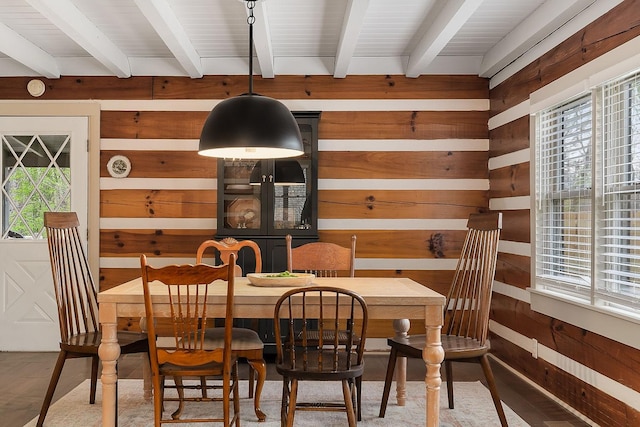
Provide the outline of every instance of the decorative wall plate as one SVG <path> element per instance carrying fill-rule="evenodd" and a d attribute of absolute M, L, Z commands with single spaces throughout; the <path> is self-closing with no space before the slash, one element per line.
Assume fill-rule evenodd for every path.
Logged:
<path fill-rule="evenodd" d="M 28 82 L 27 87 L 28 92 L 34 97 L 39 97 L 44 94 L 46 87 L 43 81 L 37 79 L 33 79 Z"/>
<path fill-rule="evenodd" d="M 131 168 L 131 162 L 126 156 L 120 155 L 115 156 L 111 157 L 107 164 L 107 168 L 110 175 L 115 178 L 123 178 L 129 175 Z"/>

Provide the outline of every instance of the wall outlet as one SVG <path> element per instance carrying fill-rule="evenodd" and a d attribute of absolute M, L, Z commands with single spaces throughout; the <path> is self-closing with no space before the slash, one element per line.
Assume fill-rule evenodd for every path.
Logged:
<path fill-rule="evenodd" d="M 532 338 L 531 347 L 531 353 L 533 358 L 537 359 L 538 357 L 538 344 L 537 340 Z"/>

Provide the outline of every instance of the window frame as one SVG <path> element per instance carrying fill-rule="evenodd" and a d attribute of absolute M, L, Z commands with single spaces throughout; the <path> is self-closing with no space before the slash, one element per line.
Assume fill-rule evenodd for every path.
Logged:
<path fill-rule="evenodd" d="M 528 102 L 530 122 L 531 195 L 530 199 L 531 215 L 531 284 L 529 288 L 530 304 L 532 310 L 609 338 L 640 350 L 640 337 L 636 332 L 640 322 L 640 314 L 621 310 L 613 304 L 603 305 L 594 304 L 593 295 L 588 299 L 560 293 L 556 290 L 547 286 L 542 286 L 536 275 L 536 181 L 536 113 L 542 110 L 561 103 L 585 93 L 591 93 L 593 89 L 605 83 L 640 70 L 640 37 L 609 52 L 531 93 Z M 601 105 L 595 103 L 594 114 Z M 592 258 L 592 266 L 600 261 Z M 592 221 L 600 220 L 593 214 Z M 594 201 L 602 196 L 596 193 Z M 596 121 L 594 127 L 602 125 Z"/>
<path fill-rule="evenodd" d="M 568 202 L 572 204 L 588 204 L 589 233 L 586 237 L 590 253 L 593 246 L 594 234 L 591 219 L 594 212 L 593 200 L 594 196 L 594 147 L 593 143 L 594 133 L 593 119 L 594 100 L 590 94 L 584 94 L 542 111 L 536 115 L 534 157 L 537 165 L 543 156 L 547 161 L 544 166 L 544 171 L 538 171 L 538 167 L 534 166 L 535 176 L 534 185 L 535 202 L 532 211 L 536 226 L 532 231 L 536 236 L 536 242 L 541 241 L 542 248 L 537 243 L 533 246 L 535 254 L 534 270 L 536 287 L 552 290 L 578 299 L 589 300 L 592 286 L 593 263 L 591 257 L 582 255 L 579 247 L 586 244 L 581 243 L 580 226 L 567 227 L 565 218 L 573 212 L 563 206 Z M 586 165 L 590 185 L 579 184 L 578 174 L 573 174 L 567 171 L 584 165 L 571 165 L 571 158 L 567 153 L 575 152 L 575 145 L 587 143 L 588 157 L 592 158 Z M 544 117 L 544 134 L 538 125 L 542 116 Z M 582 216 L 579 210 L 574 219 L 578 222 Z M 556 237 L 561 234 L 566 235 L 566 239 Z M 573 115 L 575 120 L 566 119 Z"/>

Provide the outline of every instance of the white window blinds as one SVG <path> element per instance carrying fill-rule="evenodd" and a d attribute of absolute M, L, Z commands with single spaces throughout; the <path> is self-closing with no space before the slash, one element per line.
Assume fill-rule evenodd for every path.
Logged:
<path fill-rule="evenodd" d="M 547 286 L 572 294 L 589 296 L 591 287 L 591 256 L 592 234 L 591 228 L 592 166 L 592 103 L 590 94 L 538 113 L 536 130 L 537 134 L 536 143 L 536 276 Z"/>
<path fill-rule="evenodd" d="M 640 72 L 594 88 L 591 93 L 539 112 L 536 116 L 536 206 L 535 215 L 536 287 L 590 304 L 636 315 L 640 312 Z"/>
<path fill-rule="evenodd" d="M 599 260 L 603 263 L 596 282 L 597 297 L 615 306 L 640 308 L 640 74 L 635 74 L 603 86 L 602 93 L 603 104 L 602 121 L 603 136 L 602 141 L 602 214 L 599 223 Z"/>

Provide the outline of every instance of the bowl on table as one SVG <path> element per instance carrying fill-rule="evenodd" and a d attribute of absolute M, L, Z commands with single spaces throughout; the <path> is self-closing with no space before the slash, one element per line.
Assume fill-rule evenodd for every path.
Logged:
<path fill-rule="evenodd" d="M 315 277 L 315 274 L 305 273 L 292 273 L 285 272 L 281 273 L 253 273 L 247 274 L 247 278 L 252 285 L 262 287 L 296 287 L 309 285 Z"/>

